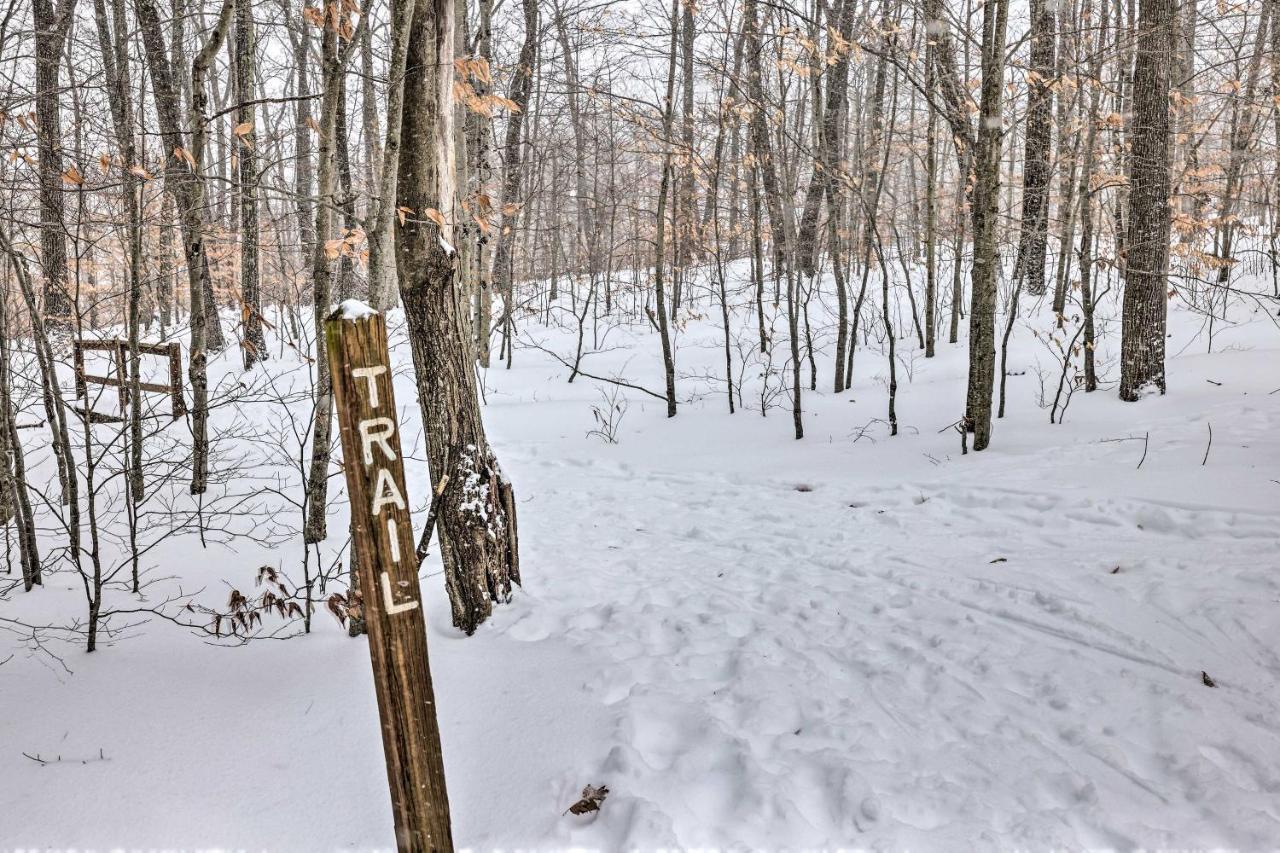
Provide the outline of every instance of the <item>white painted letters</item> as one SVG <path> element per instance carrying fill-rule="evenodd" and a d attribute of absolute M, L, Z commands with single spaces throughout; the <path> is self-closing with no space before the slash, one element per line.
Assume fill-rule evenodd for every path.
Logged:
<path fill-rule="evenodd" d="M 397 483 L 396 477 L 386 465 L 399 462 L 390 442 L 397 429 L 394 417 L 377 417 L 361 420 L 356 424 L 364 465 L 368 467 L 377 466 L 374 476 L 370 512 L 377 518 L 387 507 L 394 507 L 407 514 L 407 503 Z M 392 576 L 386 571 L 381 571 L 379 579 L 383 610 L 389 615 L 411 611 L 419 607 L 414 583 L 400 582 L 409 600 L 397 604 L 393 594 Z M 386 364 L 351 369 L 352 378 L 365 380 L 370 407 L 376 409 L 380 405 L 376 378 L 387 372 Z M 391 564 L 399 565 L 401 559 L 398 524 L 393 512 L 385 518 Z M 374 445 L 380 449 L 384 458 L 375 462 Z"/>
<path fill-rule="evenodd" d="M 376 365 L 371 367 L 353 368 L 351 371 L 352 376 L 358 379 L 366 379 L 369 396 L 369 403 L 372 408 L 377 408 L 379 404 L 377 387 L 375 378 L 388 370 L 385 365 Z"/>
<path fill-rule="evenodd" d="M 413 610 L 417 608 L 419 603 L 415 598 L 401 604 L 394 604 L 393 592 L 391 586 L 390 576 L 386 572 L 382 572 L 380 577 L 381 583 L 381 588 L 384 604 L 385 612 L 390 615 Z"/>
<path fill-rule="evenodd" d="M 376 475 L 371 506 L 372 515 L 378 515 L 384 506 L 392 505 L 407 512 L 407 505 L 391 473 L 385 468 L 379 468 Z"/>
<path fill-rule="evenodd" d="M 357 424 L 360 435 L 364 464 L 369 465 L 374 464 L 373 453 L 373 445 L 377 444 L 386 456 L 388 461 L 395 461 L 396 457 L 388 440 L 395 432 L 395 423 L 391 418 L 382 417 L 361 421 Z"/>

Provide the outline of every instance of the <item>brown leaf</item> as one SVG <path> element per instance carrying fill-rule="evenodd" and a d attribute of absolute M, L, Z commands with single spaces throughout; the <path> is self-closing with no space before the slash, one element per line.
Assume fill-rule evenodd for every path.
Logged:
<path fill-rule="evenodd" d="M 64 182 L 76 185 L 82 185 L 84 181 L 83 177 L 76 167 L 72 165 L 62 173 L 62 178 Z"/>
<path fill-rule="evenodd" d="M 581 799 L 569 807 L 568 812 L 577 815 L 598 811 L 602 803 L 610 792 L 607 786 L 594 787 L 588 784 L 583 790 Z"/>
<path fill-rule="evenodd" d="M 434 208 L 428 208 L 424 211 L 423 215 L 439 227 L 443 228 L 445 225 L 445 219 L 442 213 L 438 210 Z"/>

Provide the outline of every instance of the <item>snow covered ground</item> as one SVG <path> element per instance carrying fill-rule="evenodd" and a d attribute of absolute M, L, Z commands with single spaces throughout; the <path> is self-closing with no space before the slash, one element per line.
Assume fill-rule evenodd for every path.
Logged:
<path fill-rule="evenodd" d="M 930 362 L 903 340 L 896 438 L 884 428 L 886 363 L 875 340 L 858 350 L 854 390 L 830 394 L 830 334 L 819 335 L 819 393 L 805 395 L 807 438 L 793 441 L 785 395 L 761 418 L 759 365 L 745 369 L 747 412 L 726 413 L 717 307 L 695 305 L 677 342 L 681 414 L 668 421 L 662 402 L 629 389 L 614 445 L 593 434 L 604 388 L 529 347 L 485 376 L 489 435 L 518 492 L 524 589 L 471 639 L 451 629 L 437 560 L 426 563 L 423 584 L 457 844 L 472 848 L 821 848 L 1276 847 L 1280 842 L 1280 333 L 1266 313 L 1241 302 L 1216 329 L 1211 354 L 1200 317 L 1175 305 L 1170 321 L 1170 395 L 1124 405 L 1111 389 L 1073 396 L 1064 424 L 1050 426 L 1037 369 L 1052 398 L 1059 370 L 1042 336 L 1053 328 L 1046 306 L 1017 328 L 1010 358 L 1009 409 L 987 452 L 962 456 L 952 424 L 963 410 L 965 346 L 942 343 Z M 138 625 L 93 654 L 59 644 L 64 667 L 10 633 L 1 635 L 0 710 L 0 848 L 224 848 L 310 851 L 394 844 L 368 653 L 321 610 L 311 635 L 225 647 L 161 620 Z M 147 555 L 162 590 L 206 588 L 210 603 L 222 603 L 228 584 L 248 590 L 261 563 L 296 571 L 298 544 L 201 546 L 187 534 Z M 639 327 L 613 329 L 584 369 L 660 388 L 658 338 Z M 11 593 L 0 615 L 34 621 L 65 620 L 84 606 L 76 577 L 62 572 L 35 594 Z M 524 336 L 570 358 L 576 333 L 528 323 Z M 564 815 L 587 783 L 611 790 L 598 815 Z M 407 440 L 418 429 L 410 378 L 397 387 Z M 1118 323 L 1107 323 L 1100 363 L 1112 381 Z M 429 490 L 424 464 L 409 465 L 410 491 L 419 505 Z M 301 368 L 288 354 L 266 367 L 278 377 Z M 235 379 L 233 352 L 214 368 Z M 329 530 L 347 529 L 340 510 Z"/>

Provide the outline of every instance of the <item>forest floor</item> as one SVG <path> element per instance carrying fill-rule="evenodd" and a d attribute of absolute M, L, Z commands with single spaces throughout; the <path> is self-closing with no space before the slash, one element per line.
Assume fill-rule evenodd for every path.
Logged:
<path fill-rule="evenodd" d="M 1018 328 L 1009 360 L 1009 416 L 996 423 L 991 449 L 962 456 L 952 424 L 963 409 L 966 347 L 944 343 L 931 361 L 903 341 L 896 438 L 884 426 L 886 361 L 874 341 L 858 350 L 853 391 L 830 394 L 830 340 L 819 340 L 819 393 L 804 396 L 806 439 L 795 442 L 785 393 L 760 417 L 761 365 L 745 368 L 748 410 L 727 414 L 718 308 L 701 304 L 678 337 L 680 415 L 668 421 L 662 402 L 630 389 L 613 445 L 592 434 L 608 385 L 569 374 L 555 359 L 527 347 L 485 375 L 489 435 L 517 490 L 524 588 L 470 639 L 452 629 L 436 556 L 423 567 L 430 647 L 457 844 L 473 848 L 834 847 L 940 849 L 983 847 L 1275 847 L 1280 835 L 1280 333 L 1266 313 L 1241 303 L 1216 331 L 1211 354 L 1201 317 L 1175 305 L 1170 322 L 1169 395 L 1125 405 L 1107 388 L 1073 396 L 1064 424 L 1051 425 L 1040 391 L 1058 384 L 1048 307 Z M 368 651 L 320 610 L 311 635 L 224 647 L 157 619 L 122 632 L 94 654 L 60 645 L 57 660 L 14 635 L 1 635 L 0 707 L 0 848 L 226 848 L 310 851 L 394 844 Z M 184 535 L 147 555 L 163 589 L 204 587 L 220 603 L 229 583 L 248 590 L 262 562 L 293 571 L 300 547 L 209 544 Z M 639 326 L 612 330 L 584 369 L 660 389 L 658 338 Z M 78 577 L 61 572 L 38 594 L 12 593 L 0 614 L 40 622 L 84 607 Z M 575 334 L 529 322 L 523 337 L 571 358 Z M 588 783 L 611 791 L 596 815 L 564 814 Z M 410 382 L 397 385 L 407 439 L 418 427 Z M 1115 381 L 1113 321 L 1099 355 L 1106 380 Z M 408 465 L 414 501 L 429 493 L 424 464 Z M 231 352 L 214 368 L 237 377 Z M 298 369 L 287 355 L 264 370 Z M 340 509 L 330 530 L 347 529 Z"/>

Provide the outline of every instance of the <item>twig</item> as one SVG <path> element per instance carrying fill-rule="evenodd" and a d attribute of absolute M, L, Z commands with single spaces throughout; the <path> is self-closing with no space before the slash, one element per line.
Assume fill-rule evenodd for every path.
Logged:
<path fill-rule="evenodd" d="M 598 381 L 606 382 L 639 391 L 655 398 L 666 401 L 665 393 L 661 394 L 644 387 L 618 379 L 613 379 L 594 375 L 586 372 L 579 367 L 577 371 L 578 375 Z M 526 344 L 531 348 L 544 352 L 554 358 L 567 368 L 573 369 L 573 365 L 568 362 L 553 351 L 549 349 L 536 344 Z"/>
<path fill-rule="evenodd" d="M 1208 440 L 1204 456 L 1202 460 L 1202 468 L 1207 463 L 1212 443 L 1213 435 L 1211 423 L 1207 422 L 1208 432 Z"/>
<path fill-rule="evenodd" d="M 450 479 L 449 475 L 445 474 L 438 484 L 433 494 L 426 521 L 418 544 L 415 550 L 415 554 L 419 567 L 428 555 L 429 545 L 433 530 L 436 525 L 444 491 Z"/>
<path fill-rule="evenodd" d="M 1121 442 L 1142 440 L 1144 443 L 1144 448 L 1142 456 L 1137 466 L 1140 469 L 1147 455 L 1149 443 L 1149 431 L 1140 439 L 1136 436 L 1129 436 L 1125 437 L 1100 440 L 1100 443 L 1117 443 Z"/>

